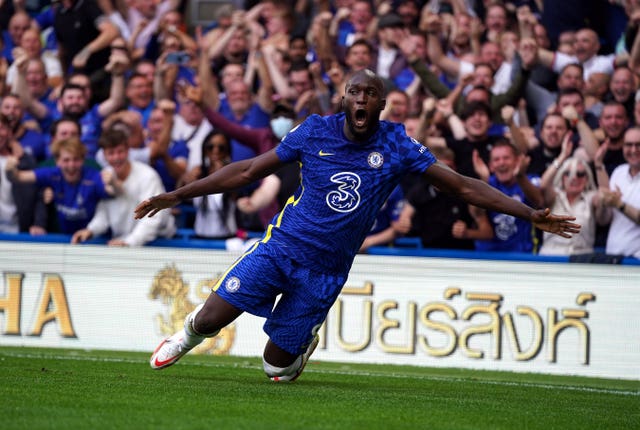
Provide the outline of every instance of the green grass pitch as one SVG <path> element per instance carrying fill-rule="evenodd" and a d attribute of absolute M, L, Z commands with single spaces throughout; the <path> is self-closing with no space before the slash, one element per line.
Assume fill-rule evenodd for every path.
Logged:
<path fill-rule="evenodd" d="M 264 376 L 260 358 L 222 357 L 186 355 L 176 366 L 156 372 L 148 366 L 148 354 L 137 353 L 6 347 L 0 347 L 0 423 L 2 429 L 253 429 L 474 429 L 640 429 L 640 381 L 612 380 L 576 377 L 403 366 L 332 363 L 311 360 L 299 380 L 289 384 L 273 383 Z"/>

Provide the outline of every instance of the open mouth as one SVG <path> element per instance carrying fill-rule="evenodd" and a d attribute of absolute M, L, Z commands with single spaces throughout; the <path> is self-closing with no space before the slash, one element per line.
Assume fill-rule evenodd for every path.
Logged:
<path fill-rule="evenodd" d="M 364 109 L 357 109 L 354 113 L 354 125 L 359 128 L 365 127 L 365 126 L 367 122 L 367 111 Z"/>

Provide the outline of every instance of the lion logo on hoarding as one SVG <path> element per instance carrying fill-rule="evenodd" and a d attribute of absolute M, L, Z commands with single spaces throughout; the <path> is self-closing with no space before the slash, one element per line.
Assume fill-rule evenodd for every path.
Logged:
<path fill-rule="evenodd" d="M 149 298 L 156 300 L 160 299 L 169 308 L 167 312 L 156 316 L 156 324 L 162 334 L 168 336 L 180 330 L 183 326 L 185 317 L 198 305 L 189 299 L 190 285 L 184 281 L 181 273 L 173 264 L 159 271 L 154 277 L 149 294 Z M 235 323 L 222 329 L 216 337 L 207 339 L 191 352 L 198 354 L 227 355 L 233 345 L 236 333 Z M 218 279 L 206 279 L 199 282 L 195 292 L 210 291 L 211 287 L 216 283 Z M 204 300 L 208 294 L 200 294 Z"/>

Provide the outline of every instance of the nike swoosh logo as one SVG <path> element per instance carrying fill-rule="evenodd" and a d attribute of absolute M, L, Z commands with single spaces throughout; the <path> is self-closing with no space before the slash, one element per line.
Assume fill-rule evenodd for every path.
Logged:
<path fill-rule="evenodd" d="M 168 359 L 162 360 L 157 355 L 157 354 L 167 341 L 166 340 L 162 342 L 161 342 L 154 352 L 152 357 L 154 365 L 157 368 L 161 368 L 165 366 L 173 361 L 173 362 L 177 361 L 175 356 L 173 357 L 169 357 Z"/>
<path fill-rule="evenodd" d="M 322 157 L 323 156 L 331 156 L 335 155 L 335 153 L 325 152 L 322 150 L 320 150 L 318 154 L 318 155 Z"/>

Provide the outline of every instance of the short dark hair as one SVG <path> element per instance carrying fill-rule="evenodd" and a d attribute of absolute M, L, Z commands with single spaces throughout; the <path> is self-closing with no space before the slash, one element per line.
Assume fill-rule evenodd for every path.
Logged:
<path fill-rule="evenodd" d="M 78 134 L 81 134 L 81 127 L 78 121 L 75 119 L 69 116 L 63 116 L 53 122 L 50 128 L 50 134 L 51 136 L 55 136 L 57 132 L 57 129 L 60 123 L 65 122 L 70 122 L 75 124 L 78 130 Z"/>
<path fill-rule="evenodd" d="M 518 147 L 513 144 L 510 140 L 505 137 L 498 137 L 494 142 L 492 146 L 491 151 L 494 149 L 501 147 L 509 147 L 512 151 L 515 156 L 516 156 L 520 155 L 520 151 Z"/>
<path fill-rule="evenodd" d="M 563 67 L 562 68 L 558 74 L 559 75 L 560 75 L 565 72 L 568 68 L 573 67 L 578 68 L 583 74 L 584 72 L 584 68 L 582 64 L 578 63 L 571 63 L 567 64 Z"/>
<path fill-rule="evenodd" d="M 288 118 L 295 119 L 296 115 L 295 110 L 287 103 L 281 101 L 275 105 L 272 111 L 271 117 L 276 118 L 280 116 L 284 116 Z"/>
<path fill-rule="evenodd" d="M 374 49 L 371 43 L 364 39 L 357 39 L 347 48 L 346 53 L 348 55 L 354 47 L 361 45 L 367 47 L 370 53 L 373 53 Z"/>
<path fill-rule="evenodd" d="M 465 106 L 462 110 L 460 117 L 463 121 L 467 119 L 477 112 L 484 112 L 490 120 L 492 116 L 492 112 L 491 108 L 488 104 L 481 101 L 472 101 Z"/>
<path fill-rule="evenodd" d="M 558 103 L 562 97 L 569 95 L 578 95 L 584 102 L 584 95 L 581 91 L 576 88 L 572 87 L 561 89 L 560 89 L 557 96 L 556 103 Z"/>
<path fill-rule="evenodd" d="M 128 77 L 127 82 L 127 86 L 133 79 L 137 78 L 141 78 L 145 80 L 145 81 L 148 80 L 146 75 L 136 72 L 134 72 Z"/>
<path fill-rule="evenodd" d="M 495 75 L 496 71 L 489 63 L 485 62 L 479 62 L 475 64 L 475 69 L 479 68 L 480 67 L 487 67 L 492 72 L 492 76 Z"/>
<path fill-rule="evenodd" d="M 484 92 L 487 96 L 487 100 L 491 100 L 492 94 L 491 90 L 485 86 L 483 85 L 476 85 L 471 88 L 471 90 L 467 93 L 467 97 L 471 91 L 480 91 Z"/>
<path fill-rule="evenodd" d="M 85 89 L 84 87 L 77 84 L 66 82 L 63 86 L 60 92 L 60 97 L 62 97 L 66 91 L 76 89 L 80 91 L 84 94 Z"/>
<path fill-rule="evenodd" d="M 127 137 L 124 131 L 112 128 L 110 128 L 103 131 L 100 136 L 98 143 L 100 148 L 105 149 L 114 148 L 118 146 L 123 144 L 128 147 Z"/>

